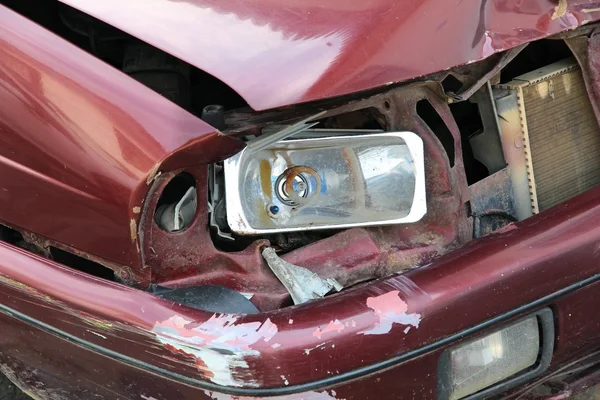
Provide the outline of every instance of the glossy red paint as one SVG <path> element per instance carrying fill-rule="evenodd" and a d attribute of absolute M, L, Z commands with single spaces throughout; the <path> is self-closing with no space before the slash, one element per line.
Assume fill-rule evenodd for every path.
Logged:
<path fill-rule="evenodd" d="M 600 19 L 597 3 L 586 0 L 569 0 L 564 10 L 553 0 L 465 0 L 454 2 L 443 0 L 374 0 L 362 1 L 332 0 L 325 2 L 321 0 L 128 0 L 60 0 L 127 32 L 219 78 L 233 88 L 256 110 L 260 110 L 337 96 L 396 83 L 485 58 L 497 52 Z"/>
<path fill-rule="evenodd" d="M 240 149 L 240 143 L 218 134 L 212 127 L 122 73 L 6 8 L 0 5 L 0 177 L 0 220 L 9 225 L 33 232 L 51 240 L 101 258 L 107 262 L 139 267 L 141 263 L 137 233 L 139 218 L 136 207 L 141 207 L 148 189 L 147 180 L 160 171 L 224 158 Z M 149 281 L 140 270 L 137 281 Z M 170 157 L 177 150 L 177 159 Z"/>
<path fill-rule="evenodd" d="M 85 341 L 192 379 L 231 387 L 262 388 L 285 387 L 282 377 L 292 386 L 338 375 L 380 362 L 423 346 L 548 295 L 598 273 L 597 262 L 600 237 L 600 188 L 532 218 L 469 244 L 428 266 L 303 305 L 261 314 L 241 316 L 216 315 L 175 305 L 138 290 L 92 278 L 7 245 L 0 245 L 0 304 Z M 398 307 L 391 314 L 377 307 L 377 297 L 398 295 Z M 582 324 L 597 324 L 591 314 Z M 214 335 L 230 338 L 226 341 L 213 341 Z M 332 322 L 344 329 L 328 329 Z"/>

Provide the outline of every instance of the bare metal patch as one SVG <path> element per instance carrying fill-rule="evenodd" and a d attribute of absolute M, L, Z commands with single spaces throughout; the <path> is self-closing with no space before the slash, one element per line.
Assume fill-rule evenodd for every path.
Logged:
<path fill-rule="evenodd" d="M 318 392 L 313 391 L 300 393 L 281 396 L 271 397 L 268 399 L 277 400 L 344 400 L 346 399 L 334 397 L 338 394 L 333 390 L 328 391 Z M 256 400 L 259 399 L 255 397 L 239 396 L 234 396 L 217 392 L 213 392 L 205 390 L 204 393 L 214 400 Z"/>
<path fill-rule="evenodd" d="M 135 242 L 137 238 L 137 225 L 135 220 L 131 218 L 130 223 L 130 233 L 132 242 Z"/>
<path fill-rule="evenodd" d="M 559 0 L 559 2 L 554 11 L 553 15 L 551 16 L 552 20 L 562 17 L 566 15 L 567 9 L 568 3 L 567 5 L 567 0 Z"/>

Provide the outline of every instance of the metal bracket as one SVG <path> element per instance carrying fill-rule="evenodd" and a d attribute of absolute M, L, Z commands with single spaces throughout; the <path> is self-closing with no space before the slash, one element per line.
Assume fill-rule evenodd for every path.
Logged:
<path fill-rule="evenodd" d="M 301 304 L 314 299 L 321 298 L 334 289 L 339 292 L 343 289 L 343 286 L 333 278 L 323 279 L 313 272 L 305 268 L 294 265 L 283 260 L 278 256 L 273 248 L 266 247 L 262 252 L 264 258 L 271 269 L 291 295 L 294 304 Z"/>

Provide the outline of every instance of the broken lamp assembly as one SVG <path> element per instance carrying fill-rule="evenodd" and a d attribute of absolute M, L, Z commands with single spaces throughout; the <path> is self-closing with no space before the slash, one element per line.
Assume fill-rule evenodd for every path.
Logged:
<path fill-rule="evenodd" d="M 416 222 L 424 216 L 426 211 L 423 142 L 416 134 L 409 132 L 362 134 L 336 131 L 331 133 L 321 130 L 314 132 L 315 137 L 283 140 L 263 146 L 250 146 L 224 162 L 226 220 L 231 231 L 239 235 L 251 235 L 310 230 L 343 228 Z"/>

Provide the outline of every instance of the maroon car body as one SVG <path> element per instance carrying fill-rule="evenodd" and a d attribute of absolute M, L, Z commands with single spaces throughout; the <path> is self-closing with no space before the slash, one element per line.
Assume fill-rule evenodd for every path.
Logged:
<path fill-rule="evenodd" d="M 533 387 L 600 351 L 596 300 L 600 294 L 600 189 L 593 189 L 565 203 L 462 246 L 470 228 L 450 217 L 464 214 L 462 163 L 444 170 L 428 164 L 430 175 L 438 171 L 440 200 L 432 201 L 432 216 L 406 233 L 390 229 L 385 240 L 419 234 L 435 225 L 436 239 L 420 243 L 411 262 L 439 256 L 429 264 L 302 305 L 283 308 L 287 293 L 263 263 L 257 245 L 229 254 L 211 245 L 205 217 L 199 215 L 189 229 L 171 237 L 153 226 L 152 212 L 169 177 L 184 168 L 206 186 L 206 165 L 226 159 L 244 147 L 243 142 L 221 132 L 138 82 L 8 8 L 0 5 L 0 222 L 21 232 L 33 243 L 68 250 L 112 268 L 125 285 L 100 279 L 3 242 L 0 248 L 0 370 L 35 398 L 240 399 L 271 396 L 293 399 L 437 398 L 439 354 L 457 343 L 546 307 L 554 311 L 556 338 L 548 373 L 515 390 L 514 397 L 526 394 Z M 70 0 L 65 3 L 179 58 L 228 84 L 256 111 L 265 110 L 364 92 L 364 98 L 381 99 L 378 89 L 481 60 L 523 44 L 600 20 L 600 4 L 588 1 L 511 0 L 340 1 Z M 142 290 L 154 282 L 176 287 L 209 281 L 254 292 L 262 313 L 246 315 L 215 314 L 175 304 Z M 379 242 L 362 229 L 348 232 L 341 247 L 318 243 L 285 256 L 291 262 L 310 266 L 327 276 L 326 259 L 336 259 L 350 273 L 379 253 Z M 590 38 L 582 65 L 591 99 L 599 99 L 600 44 Z M 416 317 L 414 326 L 388 321 L 375 311 L 378 304 L 392 314 Z M 457 249 L 441 256 L 441 247 L 450 245 Z M 197 278 L 196 271 L 209 268 L 214 271 Z M 392 263 L 389 253 L 377 265 Z M 194 260 L 179 268 L 181 257 Z M 454 157 L 462 156 L 459 143 Z"/>

